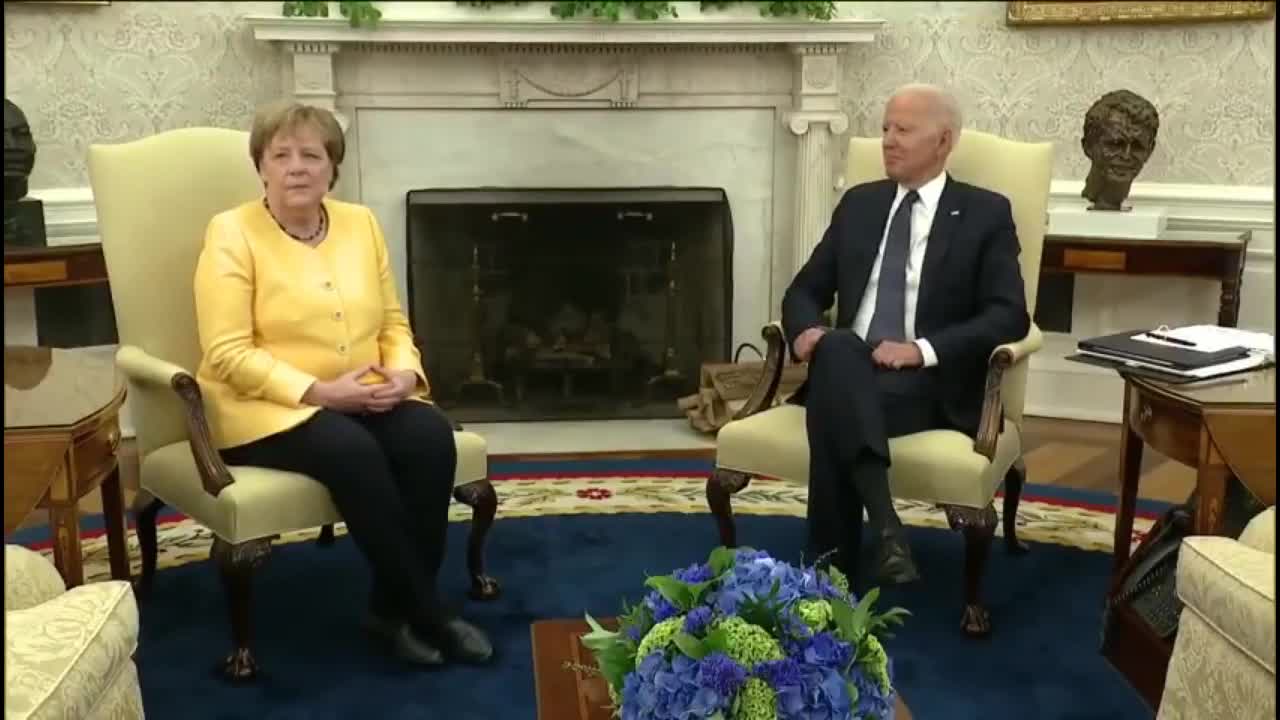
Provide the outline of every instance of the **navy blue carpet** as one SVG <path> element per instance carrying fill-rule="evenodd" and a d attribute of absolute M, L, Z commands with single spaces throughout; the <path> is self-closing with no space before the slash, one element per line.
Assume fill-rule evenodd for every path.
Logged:
<path fill-rule="evenodd" d="M 489 541 L 490 571 L 503 582 L 505 595 L 494 604 L 467 603 L 466 615 L 491 634 L 500 655 L 491 667 L 418 671 L 390 659 L 357 628 L 367 597 L 368 572 L 348 537 L 325 549 L 308 542 L 279 546 L 258 574 L 255 589 L 256 650 L 262 673 L 255 686 L 229 687 L 214 673 L 217 662 L 231 645 L 222 591 L 214 568 L 207 561 L 161 571 L 143 609 L 142 636 L 137 657 L 147 716 L 165 719 L 335 720 L 360 717 L 400 720 L 534 719 L 535 705 L 529 627 L 536 619 L 615 614 L 623 598 L 638 599 L 644 573 L 661 574 L 704 558 L 714 543 L 713 521 L 703 514 L 572 516 L 498 520 Z M 959 536 L 944 530 L 912 528 L 910 536 L 925 582 L 884 593 L 885 602 L 905 606 L 915 615 L 888 645 L 900 688 L 915 717 L 927 720 L 1087 720 L 1149 718 L 1153 715 L 1098 653 L 1100 613 L 1110 562 L 1109 555 L 1035 543 L 1029 555 L 1009 558 L 996 543 L 985 584 L 996 631 L 987 641 L 966 640 L 959 630 L 963 546 Z M 791 561 L 800 560 L 804 530 L 801 518 L 740 517 L 741 541 Z M 466 587 L 462 559 L 467 523 L 451 526 L 451 552 L 443 576 L 447 592 L 461 601 Z"/>

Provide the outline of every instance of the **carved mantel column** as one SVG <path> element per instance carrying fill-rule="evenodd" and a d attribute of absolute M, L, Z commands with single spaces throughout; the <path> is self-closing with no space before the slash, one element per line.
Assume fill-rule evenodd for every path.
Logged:
<path fill-rule="evenodd" d="M 340 47 L 338 43 L 321 42 L 293 41 L 284 43 L 287 50 L 293 58 L 293 94 L 295 99 L 301 102 L 330 110 L 335 116 L 344 132 L 349 128 L 349 119 L 337 110 L 336 105 L 337 94 L 334 82 L 334 57 Z"/>
<path fill-rule="evenodd" d="M 797 272 L 808 259 L 829 223 L 832 206 L 832 137 L 847 132 L 849 125 L 848 117 L 841 109 L 839 58 L 845 46 L 836 44 L 797 44 L 790 47 L 796 59 L 793 110 L 785 115 L 786 125 L 799 139 L 796 157 L 794 215 L 792 226 L 793 268 Z"/>

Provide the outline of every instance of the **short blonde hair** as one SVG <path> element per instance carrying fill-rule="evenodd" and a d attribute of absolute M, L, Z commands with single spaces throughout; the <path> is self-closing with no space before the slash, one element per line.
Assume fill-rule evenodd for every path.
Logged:
<path fill-rule="evenodd" d="M 326 109 L 291 101 L 281 101 L 261 107 L 255 115 L 250 133 L 250 153 L 256 169 L 260 167 L 267 145 L 281 133 L 291 133 L 304 126 L 310 126 L 319 131 L 326 152 L 333 167 L 333 176 L 329 186 L 331 190 L 338 178 L 338 169 L 345 156 L 345 136 L 333 113 Z"/>

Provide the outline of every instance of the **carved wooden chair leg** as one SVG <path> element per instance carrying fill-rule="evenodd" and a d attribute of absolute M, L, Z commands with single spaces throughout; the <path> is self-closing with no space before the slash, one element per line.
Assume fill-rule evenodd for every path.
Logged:
<path fill-rule="evenodd" d="M 1020 457 L 1007 473 L 1004 485 L 1003 512 L 1002 516 L 1004 540 L 1006 552 L 1011 555 L 1020 555 L 1028 553 L 1030 548 L 1017 537 L 1017 511 L 1026 478 L 1026 469 L 1024 460 Z"/>
<path fill-rule="evenodd" d="M 709 507 L 717 522 L 721 545 L 730 548 L 737 547 L 736 529 L 731 506 L 731 497 L 749 484 L 750 476 L 744 473 L 720 468 L 716 468 L 708 479 L 705 490 Z"/>
<path fill-rule="evenodd" d="M 332 546 L 335 542 L 335 531 L 334 524 L 330 523 L 322 526 L 321 530 L 316 542 L 318 546 L 325 547 Z"/>
<path fill-rule="evenodd" d="M 157 566 L 158 550 L 157 518 L 159 511 L 165 506 L 162 500 L 153 499 L 142 508 L 136 515 L 136 531 L 141 552 L 141 574 L 134 584 L 136 591 L 145 598 L 152 588 Z"/>
<path fill-rule="evenodd" d="M 980 599 L 980 589 L 997 521 L 994 507 L 989 504 L 981 509 L 945 505 L 944 510 L 951 528 L 962 533 L 965 540 L 964 610 L 961 624 L 962 632 L 971 637 L 983 637 L 991 633 L 990 613 Z"/>
<path fill-rule="evenodd" d="M 229 610 L 234 648 L 223 662 L 222 669 L 224 679 L 230 682 L 246 682 L 254 680 L 257 673 L 257 664 L 252 652 L 252 616 L 251 609 L 253 572 L 265 562 L 271 551 L 271 543 L 274 538 L 262 538 L 233 545 L 215 536 L 210 554 L 219 569 Z"/>
<path fill-rule="evenodd" d="M 496 515 L 497 499 L 496 492 L 488 478 L 457 487 L 454 491 L 454 498 L 473 509 L 473 518 L 468 540 L 467 563 L 471 581 L 470 597 L 475 600 L 486 601 L 493 600 L 500 596 L 501 590 L 499 582 L 494 578 L 485 574 L 485 564 L 484 553 L 487 536 Z"/>

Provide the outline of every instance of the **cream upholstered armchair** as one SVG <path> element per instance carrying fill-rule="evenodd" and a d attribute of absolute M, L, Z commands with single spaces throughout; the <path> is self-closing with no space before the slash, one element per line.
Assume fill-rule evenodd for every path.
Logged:
<path fill-rule="evenodd" d="M 986 635 L 990 630 L 989 615 L 980 598 L 980 585 L 996 523 L 993 500 L 1003 484 L 1005 490 L 1003 511 L 1005 545 L 1012 554 L 1027 551 L 1016 538 L 1016 511 L 1026 472 L 1022 460 L 1021 429 L 1028 356 L 1042 346 L 1041 333 L 1033 324 L 1026 338 L 998 348 L 991 355 L 978 437 L 947 430 L 927 431 L 890 440 L 890 482 L 893 496 L 942 506 L 951 527 L 962 532 L 965 539 L 965 572 L 963 630 L 970 635 Z M 781 327 L 776 323 L 763 328 L 768 350 L 761 382 L 735 419 L 719 430 L 715 470 L 706 487 L 709 506 L 718 521 L 721 543 L 732 547 L 737 541 L 730 496 L 744 488 L 753 476 L 807 483 L 809 458 L 803 407 L 786 404 L 773 406 L 780 375 L 788 356 Z M 948 170 L 954 178 L 1004 194 L 1010 200 L 1021 248 L 1020 262 L 1029 310 L 1034 310 L 1047 212 L 1052 163 L 1052 144 L 1013 141 L 966 129 L 949 159 Z M 852 138 L 849 144 L 846 178 L 849 186 L 884 178 L 879 138 Z"/>
<path fill-rule="evenodd" d="M 341 521 L 325 487 L 303 475 L 259 468 L 225 466 L 211 442 L 199 388 L 193 374 L 201 355 L 195 323 L 193 277 L 207 224 L 216 213 L 260 196 L 261 185 L 250 158 L 247 132 L 210 128 L 191 128 L 169 131 L 134 142 L 90 147 L 88 167 L 121 344 L 116 361 L 128 379 L 131 416 L 136 426 L 141 488 L 155 499 L 138 512 L 137 529 L 143 556 L 141 590 L 148 588 L 155 572 L 157 555 L 156 513 L 167 504 L 210 529 L 214 537 L 210 556 L 218 566 L 229 601 L 234 649 L 224 665 L 228 679 L 251 679 L 257 668 L 251 651 L 250 592 L 252 571 L 268 557 L 272 540 L 285 533 L 322 526 L 321 545 L 333 542 L 333 523 Z M 455 430 L 458 457 L 454 497 L 474 509 L 467 559 L 475 599 L 490 599 L 499 593 L 497 582 L 484 573 L 483 544 L 496 512 L 497 497 L 488 479 L 487 446 L 482 436 Z"/>
<path fill-rule="evenodd" d="M 1276 514 L 1274 505 L 1252 519 L 1238 540 L 1227 537 L 1192 536 L 1184 539 L 1179 554 L 1175 588 L 1183 606 L 1157 717 L 1161 720 L 1259 720 L 1276 718 L 1276 665 L 1275 548 Z"/>
<path fill-rule="evenodd" d="M 142 720 L 144 712 L 137 668 L 133 658 L 139 638 L 139 614 L 133 590 L 125 581 L 92 582 L 69 590 L 53 564 L 40 554 L 20 546 L 6 545 L 4 558 L 5 634 L 5 720 Z"/>

